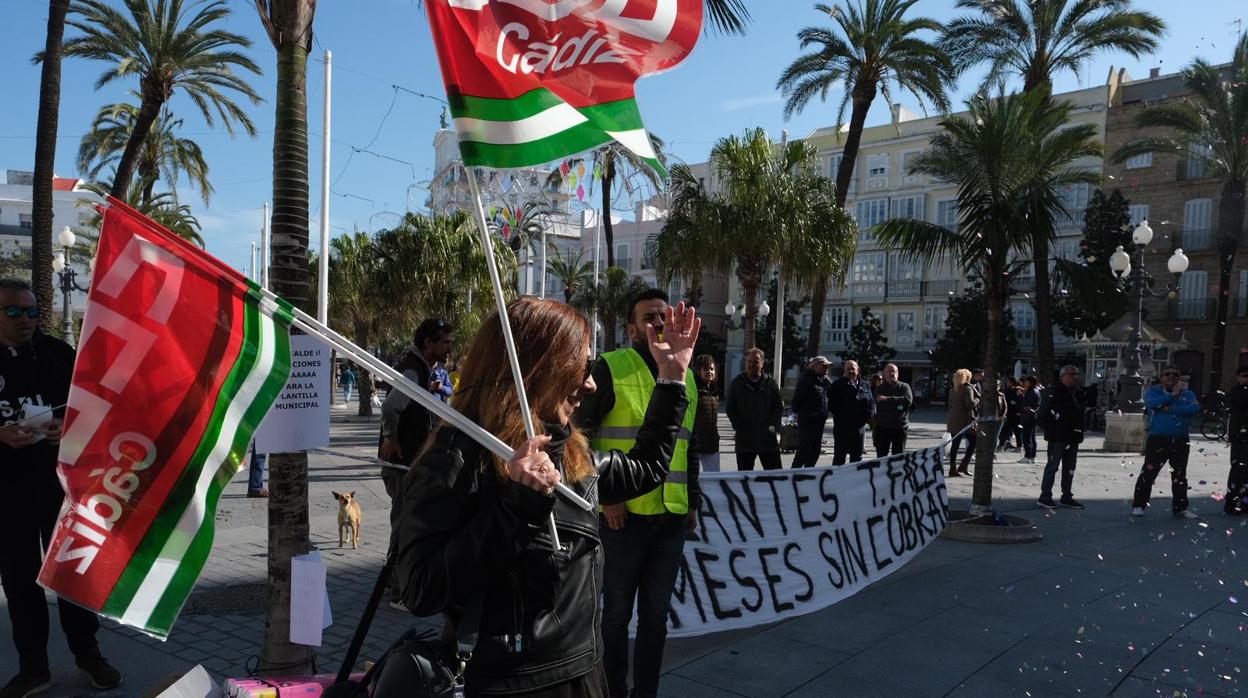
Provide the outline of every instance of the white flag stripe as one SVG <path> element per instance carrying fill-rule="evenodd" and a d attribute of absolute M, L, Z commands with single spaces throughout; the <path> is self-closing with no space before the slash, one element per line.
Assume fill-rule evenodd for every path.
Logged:
<path fill-rule="evenodd" d="M 233 440 L 246 411 L 256 399 L 258 392 L 269 377 L 275 360 L 275 328 L 272 318 L 260 313 L 258 350 L 259 355 L 236 395 L 227 408 L 217 440 L 199 475 L 191 501 L 120 619 L 123 623 L 140 628 L 147 627 L 152 614 L 181 565 L 187 550 L 205 522 L 207 492 L 230 451 Z"/>
<path fill-rule="evenodd" d="M 556 135 L 564 131 L 587 121 L 586 117 L 566 103 L 560 103 L 529 117 L 513 121 L 495 121 L 464 117 L 454 119 L 458 140 L 500 145 L 515 145 L 527 143 Z"/>
<path fill-rule="evenodd" d="M 611 137 L 636 154 L 646 159 L 657 159 L 657 155 L 654 150 L 648 133 L 643 129 L 638 129 L 627 131 L 607 132 Z"/>

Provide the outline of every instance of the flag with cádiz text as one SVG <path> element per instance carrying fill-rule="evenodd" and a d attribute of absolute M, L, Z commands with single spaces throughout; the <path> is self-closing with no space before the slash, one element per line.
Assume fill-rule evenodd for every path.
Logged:
<path fill-rule="evenodd" d="M 167 637 L 211 551 L 216 506 L 224 486 L 239 469 L 253 434 L 287 380 L 290 369 L 290 305 L 266 295 L 244 276 L 120 202 L 111 199 L 106 206 L 69 397 L 57 471 L 67 496 L 39 578 L 40 584 L 62 597 L 159 638 Z"/>

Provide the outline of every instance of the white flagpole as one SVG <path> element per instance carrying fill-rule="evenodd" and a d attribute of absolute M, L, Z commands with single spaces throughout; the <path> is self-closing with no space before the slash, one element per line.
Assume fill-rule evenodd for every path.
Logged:
<path fill-rule="evenodd" d="M 500 278 L 493 252 L 493 245 L 486 221 L 482 199 L 475 171 L 468 169 L 468 180 L 474 200 L 474 212 L 478 226 L 494 293 L 496 307 L 506 347 L 527 437 L 532 440 L 536 435 L 530 408 L 507 311 Z M 549 529 L 554 549 L 559 551 L 562 547 L 558 535 L 554 515 L 552 511 L 549 522 Z"/>
<path fill-rule="evenodd" d="M 596 226 L 594 242 L 593 261 L 593 285 L 596 291 L 599 280 L 600 254 L 600 236 L 602 224 L 602 215 L 600 211 L 596 218 Z M 598 312 L 595 306 L 592 316 L 593 328 L 593 346 L 590 348 L 592 353 L 597 354 L 598 349 L 599 331 Z"/>
<path fill-rule="evenodd" d="M 381 361 L 343 336 L 297 308 L 292 308 L 294 326 L 325 341 L 344 356 L 373 373 L 416 402 L 467 435 L 479 444 L 504 460 L 510 460 L 514 450 L 495 436 L 387 364 Z M 562 483 L 556 485 L 556 491 L 566 499 L 586 511 L 593 510 L 593 505 Z M 263 288 L 260 293 L 270 301 L 275 303 L 279 296 Z"/>
<path fill-rule="evenodd" d="M 323 136 L 322 153 L 322 183 L 320 233 L 320 262 L 318 266 L 318 284 L 317 317 L 321 323 L 327 324 L 329 280 L 328 276 L 330 195 L 331 118 L 332 53 L 327 49 L 324 54 Z"/>
<path fill-rule="evenodd" d="M 260 266 L 260 283 L 263 288 L 270 289 L 270 271 L 271 241 L 270 214 L 269 203 L 266 201 L 264 205 L 264 217 L 262 225 L 262 236 Z"/>

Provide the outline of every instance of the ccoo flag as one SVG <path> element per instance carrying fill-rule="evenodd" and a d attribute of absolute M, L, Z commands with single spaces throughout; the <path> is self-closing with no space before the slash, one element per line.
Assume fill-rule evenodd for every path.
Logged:
<path fill-rule="evenodd" d="M 238 470 L 253 433 L 286 382 L 290 368 L 289 333 L 290 305 L 264 298 L 257 286 L 230 268 L 119 202 L 111 200 L 105 212 L 69 399 L 57 470 L 67 496 L 38 581 L 60 596 L 160 638 L 166 637 L 211 551 L 215 508 L 223 487 Z"/>
<path fill-rule="evenodd" d="M 657 171 L 664 172 L 645 130 L 633 91 L 637 78 L 673 67 L 692 51 L 702 26 L 702 0 L 428 0 L 426 4 L 463 160 L 467 166 L 514 168 L 546 163 L 615 141 L 649 162 Z"/>

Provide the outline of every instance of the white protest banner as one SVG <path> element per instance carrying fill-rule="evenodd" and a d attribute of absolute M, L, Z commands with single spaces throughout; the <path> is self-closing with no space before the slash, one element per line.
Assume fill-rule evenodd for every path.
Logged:
<path fill-rule="evenodd" d="M 687 541 L 672 600 L 669 617 L 670 637 L 684 637 L 754 626 L 817 611 L 850 596 L 900 568 L 940 534 L 947 521 L 948 494 L 945 488 L 942 445 L 845 466 L 766 471 L 705 473 L 700 478 L 702 497 L 697 516 L 697 541 Z"/>
<path fill-rule="evenodd" d="M 330 382 L 331 368 L 331 350 L 324 341 L 309 335 L 292 335 L 290 339 L 291 361 L 290 375 L 269 412 L 256 431 L 255 441 L 257 453 L 277 453 L 301 451 L 323 447 L 329 445 L 330 405 L 332 396 Z"/>

